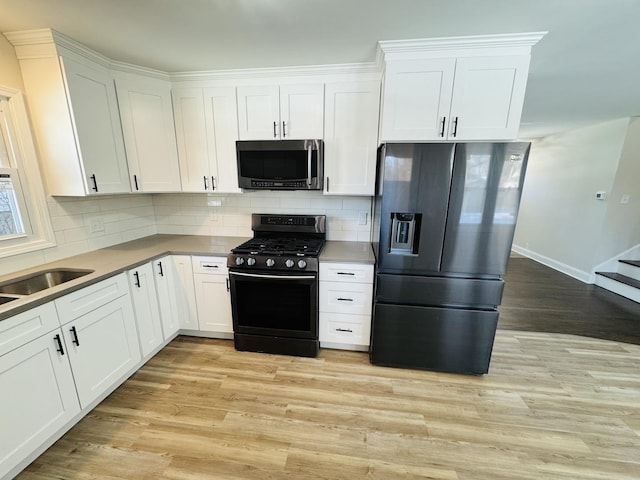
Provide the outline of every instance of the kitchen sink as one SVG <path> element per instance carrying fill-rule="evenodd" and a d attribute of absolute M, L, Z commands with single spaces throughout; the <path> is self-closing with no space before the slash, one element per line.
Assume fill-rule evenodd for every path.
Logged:
<path fill-rule="evenodd" d="M 16 297 L 12 297 L 0 296 L 0 305 L 10 302 L 17 299 Z"/>
<path fill-rule="evenodd" d="M 39 272 L 26 276 L 4 282 L 0 285 L 0 302 L 5 303 L 14 299 L 9 297 L 2 297 L 2 294 L 15 295 L 29 295 L 38 292 L 92 273 L 95 270 L 59 268 Z"/>

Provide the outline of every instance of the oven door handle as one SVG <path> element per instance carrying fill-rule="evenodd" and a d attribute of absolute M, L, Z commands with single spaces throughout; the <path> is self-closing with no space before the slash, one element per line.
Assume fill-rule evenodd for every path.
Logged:
<path fill-rule="evenodd" d="M 283 280 L 300 280 L 315 279 L 315 276 L 302 276 L 280 275 L 270 275 L 256 274 L 233 272 L 229 272 L 230 275 L 243 276 L 243 277 L 262 278 Z"/>

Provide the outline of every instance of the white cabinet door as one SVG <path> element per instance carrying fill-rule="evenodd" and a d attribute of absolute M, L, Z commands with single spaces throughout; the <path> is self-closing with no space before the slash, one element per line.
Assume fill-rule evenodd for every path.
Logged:
<path fill-rule="evenodd" d="M 131 75 L 119 74 L 116 79 L 116 87 L 131 182 L 132 192 L 173 192 L 181 189 L 173 114 L 171 99 L 171 85 L 167 82 Z"/>
<path fill-rule="evenodd" d="M 80 62 L 68 57 L 61 57 L 60 59 L 65 77 L 69 106 L 78 146 L 78 153 L 84 173 L 86 194 L 101 193 L 117 193 L 130 192 L 129 177 L 114 82 L 108 69 L 85 62 Z"/>
<path fill-rule="evenodd" d="M 325 121 L 325 179 L 324 194 L 349 195 L 374 195 L 375 185 L 379 100 L 380 96 L 380 83 L 375 81 L 326 84 Z"/>
<path fill-rule="evenodd" d="M 210 171 L 203 91 L 201 88 L 181 88 L 172 90 L 174 114 L 182 187 L 182 191 L 189 192 L 205 192 L 209 190 L 208 181 Z"/>
<path fill-rule="evenodd" d="M 311 85 L 281 85 L 279 90 L 280 104 L 280 139 L 322 139 L 324 135 L 324 84 L 319 84 Z"/>
<path fill-rule="evenodd" d="M 461 140 L 480 140 L 489 139 L 496 140 L 517 138 L 520 122 L 529 66 L 529 56 L 497 56 L 493 57 L 477 57 L 461 58 L 457 60 L 450 116 L 452 121 L 449 127 L 449 138 Z"/>
<path fill-rule="evenodd" d="M 235 88 L 231 87 L 204 88 L 204 116 L 206 124 L 206 131 L 210 165 L 209 171 L 211 191 L 223 193 L 238 193 L 242 191 L 238 186 L 236 151 L 236 142 L 238 138 L 238 120 Z"/>
<path fill-rule="evenodd" d="M 176 305 L 179 324 L 181 329 L 197 330 L 199 329 L 194 285 L 193 270 L 190 256 L 176 255 L 171 257 L 173 265 L 173 271 L 175 275 L 173 279 L 173 284 L 176 295 Z"/>
<path fill-rule="evenodd" d="M 170 256 L 166 256 L 153 262 L 154 272 L 160 315 L 162 323 L 162 328 L 165 340 L 174 336 L 180 327 L 176 295 L 176 291 L 174 287 L 174 280 L 173 263 Z"/>
<path fill-rule="evenodd" d="M 276 139 L 280 137 L 280 120 L 279 91 L 278 86 L 246 86 L 237 88 L 238 121 L 239 125 L 239 139 L 244 140 Z"/>
<path fill-rule="evenodd" d="M 60 329 L 56 329 L 0 357 L 0 453 L 0 478 L 4 478 L 16 466 L 80 412 L 80 407 L 76 393 L 67 353 L 63 345 L 61 349 L 55 335 L 62 342 Z"/>
<path fill-rule="evenodd" d="M 206 274 L 195 274 L 194 277 L 198 315 L 199 327 L 201 331 L 206 331 L 220 333 L 233 333 L 233 328 L 231 310 L 231 302 L 229 288 L 229 281 L 227 275 Z"/>
<path fill-rule="evenodd" d="M 456 61 L 452 59 L 425 59 L 421 60 L 407 60 L 388 62 L 385 71 L 384 89 L 380 139 L 382 142 L 401 141 L 443 140 L 447 133 L 446 128 L 448 124 Z"/>
<path fill-rule="evenodd" d="M 80 404 L 84 408 L 115 384 L 124 379 L 141 360 L 133 308 L 129 296 L 122 296 L 62 326 L 66 346 L 72 368 Z"/>
<path fill-rule="evenodd" d="M 145 358 L 158 347 L 162 344 L 163 340 L 162 324 L 159 309 L 153 269 L 151 263 L 146 263 L 127 272 L 133 305 L 135 313 L 138 336 L 141 348 L 142 357 Z"/>
<path fill-rule="evenodd" d="M 320 84 L 301 84 L 299 85 L 259 86 L 238 87 L 238 108 L 239 140 L 299 139 L 323 139 L 324 86 Z"/>

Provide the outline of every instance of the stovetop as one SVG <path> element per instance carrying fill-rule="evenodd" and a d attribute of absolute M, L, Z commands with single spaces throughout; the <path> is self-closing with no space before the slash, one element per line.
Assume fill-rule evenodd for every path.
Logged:
<path fill-rule="evenodd" d="M 275 238 L 254 238 L 232 249 L 232 253 L 237 254 L 243 253 L 246 254 L 281 255 L 290 255 L 299 257 L 310 256 L 318 256 L 326 240 L 317 238 L 283 237 L 277 237 Z"/>

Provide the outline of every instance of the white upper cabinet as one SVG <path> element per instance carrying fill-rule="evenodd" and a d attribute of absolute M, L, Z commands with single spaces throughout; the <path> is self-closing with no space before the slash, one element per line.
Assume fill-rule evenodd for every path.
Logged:
<path fill-rule="evenodd" d="M 128 169 L 113 78 L 106 59 L 93 61 L 89 54 L 85 56 L 78 53 L 80 47 L 74 50 L 63 47 L 61 43 L 71 46 L 72 40 L 49 30 L 28 31 L 6 34 L 15 47 L 20 64 L 31 116 L 39 150 L 41 163 L 49 194 L 76 196 L 130 192 Z"/>
<path fill-rule="evenodd" d="M 132 74 L 116 73 L 116 88 L 129 170 L 131 188 L 132 192 L 173 192 L 181 190 L 180 177 L 171 98 L 171 84 L 164 81 Z"/>
<path fill-rule="evenodd" d="M 380 133 L 380 142 L 409 141 L 509 140 L 517 138 L 524 98 L 530 58 L 530 49 L 545 33 L 524 34 L 462 37 L 379 43 L 385 55 L 385 68 Z"/>
<path fill-rule="evenodd" d="M 232 193 L 242 191 L 238 188 L 235 143 L 238 138 L 238 120 L 236 106 L 236 93 L 234 87 L 213 87 L 211 88 L 175 88 L 172 92 L 182 191 L 189 192 L 211 192 Z"/>
<path fill-rule="evenodd" d="M 326 85 L 325 122 L 325 172 L 324 193 L 334 195 L 374 195 L 377 149 L 378 118 L 380 94 L 380 81 L 365 81 L 361 82 L 331 83 Z"/>
<path fill-rule="evenodd" d="M 237 103 L 239 131 L 239 140 L 298 139 L 323 139 L 324 84 L 299 84 L 301 85 L 259 86 L 239 86 Z"/>

